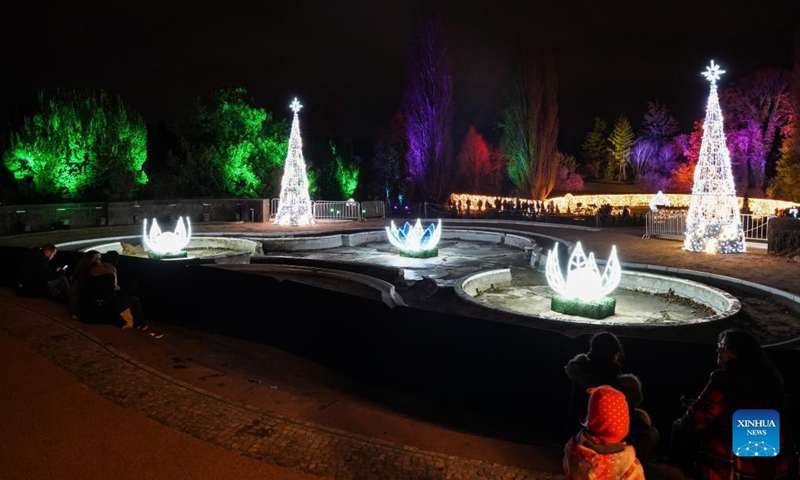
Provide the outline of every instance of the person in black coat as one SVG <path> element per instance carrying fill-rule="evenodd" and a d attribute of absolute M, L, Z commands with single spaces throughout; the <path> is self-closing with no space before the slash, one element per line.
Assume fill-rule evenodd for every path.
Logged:
<path fill-rule="evenodd" d="M 115 251 L 109 251 L 101 257 L 103 261 L 93 263 L 88 272 L 86 290 L 89 299 L 88 303 L 101 306 L 99 313 L 104 317 L 123 328 L 134 327 L 154 338 L 161 338 L 164 334 L 156 331 L 151 328 L 145 316 L 139 297 L 131 294 L 119 286 L 117 269 L 119 258 L 119 253 Z M 119 324 L 120 317 L 125 323 Z M 112 312 L 111 316 L 107 312 Z"/>
<path fill-rule="evenodd" d="M 636 448 L 637 456 L 644 465 L 652 458 L 653 450 L 659 439 L 659 431 L 652 426 L 652 422 L 647 412 L 640 408 L 643 400 L 642 385 L 638 377 L 632 374 L 622 373 L 621 360 L 624 354 L 621 343 L 616 336 L 608 332 L 601 332 L 591 336 L 589 353 L 581 353 L 572 358 L 564 368 L 567 375 L 572 381 L 572 389 L 568 407 L 566 428 L 574 429 L 582 427 L 586 417 L 589 395 L 586 389 L 599 387 L 601 385 L 609 385 L 623 393 L 628 401 L 630 420 L 630 431 L 625 441 Z"/>
<path fill-rule="evenodd" d="M 17 278 L 17 293 L 24 296 L 41 296 L 50 297 L 62 301 L 67 301 L 69 296 L 69 282 L 66 276 L 66 265 L 55 269 L 51 268 L 51 263 L 57 252 L 57 248 L 54 244 L 48 243 L 39 248 L 30 249 L 25 255 L 21 263 Z"/>

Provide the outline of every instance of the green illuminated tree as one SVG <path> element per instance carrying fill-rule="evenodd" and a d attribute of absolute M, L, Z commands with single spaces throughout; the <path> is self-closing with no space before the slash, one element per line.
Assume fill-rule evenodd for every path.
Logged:
<path fill-rule="evenodd" d="M 616 170 L 618 173 L 618 180 L 622 181 L 626 180 L 626 165 L 633 145 L 635 140 L 635 136 L 630 123 L 624 114 L 619 116 L 608 139 L 609 145 L 609 166 L 608 171 Z"/>
<path fill-rule="evenodd" d="M 558 120 L 558 83 L 553 52 L 546 48 L 529 47 L 522 49 L 503 113 L 503 131 L 500 144 L 503 157 L 508 161 L 507 168 L 508 176 L 521 194 L 537 200 L 544 200 L 554 188 L 558 167 L 558 157 L 557 142 L 559 125 Z"/>
<path fill-rule="evenodd" d="M 360 169 L 358 163 L 352 157 L 348 160 L 343 159 L 343 156 L 338 152 L 335 144 L 330 142 L 331 152 L 335 162 L 335 178 L 343 199 L 347 199 L 351 198 L 358 185 L 360 173 Z"/>
<path fill-rule="evenodd" d="M 270 197 L 274 195 L 280 184 L 280 178 L 288 146 L 288 128 L 285 122 L 273 119 L 272 114 L 256 106 L 244 88 L 227 88 L 216 91 L 208 97 L 197 101 L 193 120 L 181 133 L 181 149 L 172 152 L 166 163 L 178 178 L 180 194 L 196 196 Z"/>
<path fill-rule="evenodd" d="M 586 136 L 581 146 L 581 151 L 585 167 L 589 174 L 595 179 L 599 179 L 601 175 L 600 169 L 602 165 L 608 158 L 607 131 L 607 125 L 605 121 L 599 117 L 595 117 L 593 128 Z"/>
<path fill-rule="evenodd" d="M 795 38 L 793 61 L 793 67 L 791 73 L 791 87 L 788 93 L 788 102 L 791 113 L 788 122 L 781 130 L 782 145 L 780 151 L 780 156 L 776 166 L 776 173 L 766 193 L 772 198 L 790 200 L 800 203 L 800 33 Z"/>
<path fill-rule="evenodd" d="M 781 156 L 777 163 L 776 170 L 776 174 L 770 186 L 767 190 L 768 196 L 772 198 L 800 202 L 800 136 L 797 132 L 799 122 L 792 117 L 789 123 L 782 130 L 783 143 L 781 149 Z"/>
<path fill-rule="evenodd" d="M 12 172 L 22 195 L 30 199 L 47 201 L 91 199 L 117 200 L 130 198 L 140 186 L 149 180 L 142 169 L 147 157 L 147 133 L 145 123 L 140 115 L 124 105 L 119 97 L 112 99 L 102 90 L 94 92 L 84 91 L 57 90 L 53 92 L 39 92 L 36 112 L 24 118 L 21 127 L 11 133 L 9 144 L 3 156 L 5 166 Z"/>

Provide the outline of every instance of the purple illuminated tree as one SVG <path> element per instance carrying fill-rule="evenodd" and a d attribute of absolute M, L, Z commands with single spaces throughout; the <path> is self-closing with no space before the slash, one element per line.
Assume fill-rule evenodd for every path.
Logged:
<path fill-rule="evenodd" d="M 674 169 L 677 165 L 679 153 L 674 137 L 678 132 L 678 123 L 663 103 L 656 99 L 647 103 L 647 107 L 644 113 L 638 137 L 632 147 L 628 160 L 635 181 L 641 186 L 652 191 L 664 190 Z"/>
<path fill-rule="evenodd" d="M 407 163 L 409 183 L 412 189 L 411 196 L 416 199 L 440 202 L 449 194 L 447 190 L 452 176 L 452 153 L 451 126 L 453 114 L 452 83 L 449 58 L 444 39 L 440 17 L 436 10 L 418 13 L 419 30 L 410 47 L 407 85 L 404 94 L 403 108 L 408 139 Z"/>
<path fill-rule="evenodd" d="M 726 130 L 736 180 L 740 191 L 752 189 L 762 190 L 764 186 L 766 164 L 775 160 L 769 154 L 777 150 L 776 145 L 780 129 L 787 123 L 790 111 L 789 93 L 790 89 L 790 74 L 786 71 L 775 69 L 760 70 L 747 76 L 720 92 L 720 103 L 725 112 Z"/>
<path fill-rule="evenodd" d="M 649 140 L 662 144 L 669 143 L 671 138 L 675 136 L 679 130 L 679 126 L 677 121 L 672 115 L 664 104 L 659 101 L 659 99 L 647 102 L 647 107 L 642 120 L 642 125 L 641 136 Z"/>
<path fill-rule="evenodd" d="M 558 152 L 559 166 L 555 185 L 555 189 L 566 192 L 574 192 L 584 190 L 584 185 L 583 178 L 576 172 L 577 164 L 576 160 L 572 155 Z"/>

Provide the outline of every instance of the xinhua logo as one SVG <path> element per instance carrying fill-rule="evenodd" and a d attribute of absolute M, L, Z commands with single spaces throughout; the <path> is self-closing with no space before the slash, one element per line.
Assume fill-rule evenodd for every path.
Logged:
<path fill-rule="evenodd" d="M 733 453 L 740 457 L 772 457 L 777 456 L 780 450 L 780 416 L 776 410 L 766 409 L 741 409 L 734 412 L 732 429 L 733 433 Z"/>

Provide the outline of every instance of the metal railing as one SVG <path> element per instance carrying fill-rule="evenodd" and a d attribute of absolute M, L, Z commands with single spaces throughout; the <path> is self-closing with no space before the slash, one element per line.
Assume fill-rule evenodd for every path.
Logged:
<path fill-rule="evenodd" d="M 315 219 L 339 219 L 360 220 L 361 216 L 360 207 L 358 202 L 337 201 L 322 201 L 312 201 L 312 209 Z"/>
<path fill-rule="evenodd" d="M 642 238 L 647 238 L 654 236 L 668 238 L 680 238 L 684 237 L 686 228 L 686 211 L 681 210 L 679 211 L 661 209 L 655 212 L 649 211 L 646 216 L 646 231 Z M 767 241 L 769 230 L 769 220 L 776 217 L 772 215 L 766 216 L 758 216 L 750 214 L 740 214 L 743 227 L 745 240 L 756 241 Z"/>
<path fill-rule="evenodd" d="M 381 201 L 368 201 L 362 202 L 340 201 L 312 201 L 312 210 L 315 219 L 332 219 L 355 220 L 362 220 L 366 218 L 385 218 L 386 214 L 385 203 Z M 279 198 L 272 198 L 270 201 L 270 218 L 274 218 L 278 210 L 279 204 Z"/>
<path fill-rule="evenodd" d="M 383 201 L 365 201 L 360 203 L 361 207 L 361 213 L 363 218 L 386 218 L 386 203 Z"/>

